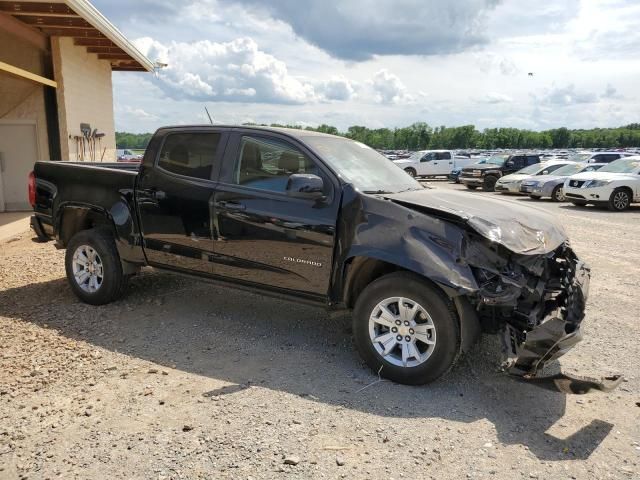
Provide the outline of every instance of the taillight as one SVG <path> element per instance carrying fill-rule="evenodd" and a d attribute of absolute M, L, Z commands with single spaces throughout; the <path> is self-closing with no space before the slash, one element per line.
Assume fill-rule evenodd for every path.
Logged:
<path fill-rule="evenodd" d="M 36 202 L 36 184 L 35 175 L 33 171 L 29 173 L 28 182 L 28 197 L 30 205 L 35 208 Z"/>

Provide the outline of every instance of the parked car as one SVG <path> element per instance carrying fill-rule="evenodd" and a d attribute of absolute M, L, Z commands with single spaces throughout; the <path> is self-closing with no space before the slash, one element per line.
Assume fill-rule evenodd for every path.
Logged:
<path fill-rule="evenodd" d="M 533 164 L 516 172 L 502 177 L 495 183 L 495 192 L 505 193 L 520 194 L 520 189 L 522 181 L 532 176 L 536 176 L 549 174 L 569 163 L 566 161 L 557 161 L 554 160 L 543 163 Z"/>
<path fill-rule="evenodd" d="M 554 172 L 531 177 L 522 181 L 520 189 L 521 193 L 527 194 L 533 199 L 540 199 L 545 197 L 549 197 L 554 201 L 558 202 L 565 201 L 563 186 L 565 181 L 573 175 L 584 172 L 595 171 L 608 164 L 600 163 L 576 163 L 574 162 L 557 169 Z"/>
<path fill-rule="evenodd" d="M 116 152 L 117 161 L 122 162 L 137 162 L 142 160 L 142 155 L 134 153 L 130 150 L 126 149 L 117 149 Z"/>
<path fill-rule="evenodd" d="M 578 152 L 570 155 L 568 159 L 575 162 L 600 163 L 610 163 L 619 159 L 630 155 L 624 152 L 616 151 L 597 151 L 595 152 Z"/>
<path fill-rule="evenodd" d="M 161 128 L 153 136 L 141 165 L 58 162 L 37 162 L 29 183 L 29 197 L 35 212 L 30 223 L 41 240 L 55 239 L 57 247 L 66 249 L 65 266 L 70 287 L 81 301 L 98 306 L 115 300 L 124 293 L 129 278 L 146 265 L 289 300 L 323 306 L 335 311 L 352 312 L 355 343 L 363 358 L 375 373 L 400 383 L 415 384 L 429 383 L 448 372 L 462 353 L 468 350 L 481 331 L 507 336 L 507 359 L 503 366 L 507 373 L 566 391 L 614 388 L 622 378 L 602 383 L 564 375 L 539 378 L 545 363 L 562 355 L 580 340 L 591 270 L 572 251 L 562 226 L 551 214 L 518 204 L 506 209 L 500 199 L 471 197 L 461 192 L 427 189 L 368 146 L 345 138 L 302 130 L 261 127 L 182 126 Z"/>
<path fill-rule="evenodd" d="M 462 167 L 472 164 L 475 160 L 467 157 L 455 156 L 453 152 L 448 150 L 425 150 L 414 152 L 409 158 L 394 161 L 394 163 L 406 171 L 411 177 L 425 177 L 448 176 L 453 169 Z"/>
<path fill-rule="evenodd" d="M 459 178 L 462 183 L 469 189 L 476 190 L 479 186 L 485 191 L 491 192 L 495 190 L 495 185 L 499 178 L 522 169 L 527 166 L 540 163 L 540 157 L 536 154 L 498 154 L 487 159 L 482 163 L 476 163 L 463 168 Z"/>
<path fill-rule="evenodd" d="M 577 206 L 583 206 L 590 204 L 606 206 L 613 211 L 623 211 L 629 208 L 630 204 L 634 202 L 640 202 L 640 156 L 633 156 L 617 160 L 593 172 L 580 173 L 571 177 L 565 181 L 563 188 L 567 199 Z"/>

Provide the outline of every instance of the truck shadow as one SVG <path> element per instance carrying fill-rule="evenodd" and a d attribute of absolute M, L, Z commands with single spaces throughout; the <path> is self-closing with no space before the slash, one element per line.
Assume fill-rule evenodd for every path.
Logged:
<path fill-rule="evenodd" d="M 79 303 L 63 279 L 27 285 L 0 292 L 0 315 L 57 330 L 61 335 L 162 365 L 229 383 L 219 389 L 198 393 L 206 397 L 237 394 L 243 390 L 256 387 L 278 390 L 319 402 L 386 417 L 415 418 L 428 430 L 431 417 L 467 424 L 485 419 L 493 424 L 500 440 L 507 444 L 522 444 L 540 460 L 587 459 L 607 436 L 614 425 L 595 418 L 567 438 L 559 438 L 546 432 L 565 415 L 567 396 L 508 379 L 494 370 L 500 352 L 494 337 L 487 337 L 444 379 L 428 386 L 412 387 L 381 381 L 364 366 L 353 348 L 347 319 L 330 319 L 323 310 L 263 297 L 178 276 L 149 271 L 134 278 L 126 298 L 111 305 L 94 307 Z"/>

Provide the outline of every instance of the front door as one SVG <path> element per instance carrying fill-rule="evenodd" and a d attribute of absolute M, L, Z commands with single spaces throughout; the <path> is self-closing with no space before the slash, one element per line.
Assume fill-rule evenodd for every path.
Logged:
<path fill-rule="evenodd" d="M 137 201 L 146 257 L 150 264 L 175 269 L 211 273 L 211 256 L 213 252 L 213 241 L 210 210 L 215 184 L 212 178 L 213 167 L 222 155 L 226 138 L 226 133 L 206 131 L 183 133 L 179 131 L 167 134 L 159 145 L 150 150 L 159 152 L 152 165 L 145 163 L 140 170 L 138 182 Z"/>
<path fill-rule="evenodd" d="M 36 124 L 0 123 L 0 211 L 12 211 L 29 210 L 33 207 L 29 204 L 27 186 L 29 173 L 33 170 L 34 164 L 38 159 Z"/>
<path fill-rule="evenodd" d="M 302 292 L 315 296 L 326 295 L 331 273 L 336 218 L 339 201 L 329 173 L 305 148 L 284 137 L 251 133 L 234 135 L 224 160 L 214 204 L 215 252 L 214 274 L 242 283 L 257 284 L 274 288 Z M 287 195 L 286 187 L 289 176 L 295 173 L 319 175 L 324 180 L 325 196 L 322 200 L 293 198 Z"/>

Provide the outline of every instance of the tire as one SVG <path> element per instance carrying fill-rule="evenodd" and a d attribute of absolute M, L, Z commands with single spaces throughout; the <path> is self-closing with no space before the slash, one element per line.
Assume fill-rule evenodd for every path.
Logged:
<path fill-rule="evenodd" d="M 405 170 L 411 177 L 416 178 L 417 174 L 416 170 L 412 168 L 406 168 Z"/>
<path fill-rule="evenodd" d="M 94 305 L 101 305 L 109 303 L 120 297 L 124 291 L 128 282 L 129 276 L 124 275 L 119 255 L 111 232 L 106 228 L 97 228 L 78 232 L 68 243 L 65 258 L 65 268 L 68 281 L 75 295 L 83 302 Z M 89 260 L 82 268 L 83 258 Z M 94 251 L 95 259 L 90 261 Z M 77 278 L 83 279 L 82 283 Z M 95 280 L 90 279 L 93 275 Z"/>
<path fill-rule="evenodd" d="M 557 202 L 562 202 L 566 200 L 566 198 L 564 195 L 563 190 L 563 186 L 562 184 L 555 186 L 552 192 L 551 197 L 552 201 Z"/>
<path fill-rule="evenodd" d="M 357 299 L 353 316 L 353 333 L 356 346 L 362 358 L 371 369 L 382 376 L 395 382 L 411 385 L 418 385 L 432 382 L 446 374 L 454 365 L 460 353 L 460 331 L 459 322 L 453 305 L 443 293 L 418 276 L 408 272 L 398 272 L 383 276 L 367 286 Z M 387 304 L 389 312 L 398 314 L 398 298 L 404 299 L 403 305 L 420 305 L 415 314 L 403 317 L 395 316 L 385 326 L 369 319 L 377 313 L 381 315 L 379 320 L 387 322 L 381 313 L 380 304 Z M 416 319 L 420 322 L 411 321 L 407 327 L 401 319 L 401 325 L 397 326 L 396 321 L 402 318 Z M 387 336 L 386 343 L 374 342 L 373 338 L 379 338 Z M 428 344 L 418 339 L 419 336 L 435 344 Z M 403 356 L 404 349 L 414 355 Z M 385 356 L 382 351 L 386 348 L 391 349 Z M 417 327 L 414 331 L 411 326 Z M 402 343 L 398 343 L 399 337 Z"/>
<path fill-rule="evenodd" d="M 498 179 L 494 176 L 490 176 L 486 177 L 482 186 L 483 191 L 488 192 L 494 192 L 495 190 L 495 185 Z"/>
<path fill-rule="evenodd" d="M 623 188 L 618 188 L 613 191 L 610 197 L 608 202 L 608 206 L 609 210 L 614 211 L 623 211 L 628 209 L 632 201 L 632 197 L 627 189 Z"/>
<path fill-rule="evenodd" d="M 585 201 L 573 200 L 572 199 L 571 203 L 576 206 L 580 206 L 582 207 L 587 205 L 587 203 Z"/>
<path fill-rule="evenodd" d="M 541 200 L 542 197 L 541 196 L 533 195 L 529 195 L 530 199 L 535 200 Z"/>
<path fill-rule="evenodd" d="M 466 187 L 467 189 L 472 190 L 476 190 L 478 187 L 475 185 L 471 185 L 467 184 Z"/>

